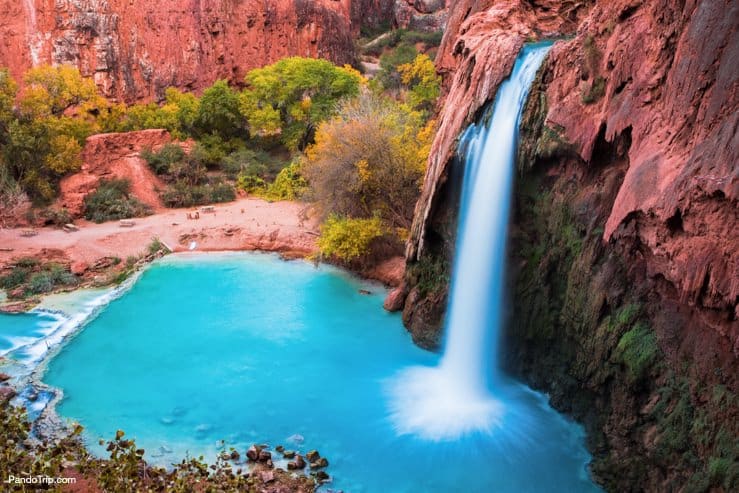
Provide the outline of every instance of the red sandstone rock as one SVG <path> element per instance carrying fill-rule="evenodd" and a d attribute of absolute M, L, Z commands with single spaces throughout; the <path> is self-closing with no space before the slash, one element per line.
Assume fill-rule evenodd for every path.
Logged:
<path fill-rule="evenodd" d="M 604 239 L 614 241 L 635 235 L 648 250 L 649 276 L 664 278 L 675 287 L 682 302 L 707 308 L 705 322 L 733 340 L 734 353 L 739 355 L 739 324 L 727 324 L 711 310 L 732 311 L 739 296 L 739 215 L 736 208 L 739 197 L 739 76 L 734 64 L 739 57 L 739 34 L 736 27 L 739 5 L 730 1 L 692 1 L 681 8 L 666 0 L 644 3 L 627 0 L 596 2 L 590 11 L 541 1 L 534 10 L 527 1 L 463 1 L 454 5 L 436 64 L 444 79 L 444 101 L 406 256 L 415 260 L 423 247 L 425 228 L 461 132 L 494 93 L 509 71 L 520 48 L 528 36 L 566 34 L 578 23 L 575 39 L 556 43 L 545 63 L 548 113 L 545 123 L 570 143 L 585 163 L 599 160 L 594 150 L 625 136 L 630 145 L 628 151 L 629 167 L 605 227 Z M 603 81 L 603 94 L 587 104 L 585 94 L 600 77 Z M 626 228 L 636 218 L 638 225 Z"/>
<path fill-rule="evenodd" d="M 16 393 L 14 389 L 8 386 L 0 386 L 0 405 L 4 405 L 8 401 L 14 397 Z"/>
<path fill-rule="evenodd" d="M 78 276 L 83 274 L 89 269 L 89 265 L 86 262 L 82 261 L 77 261 L 72 263 L 70 269 L 71 273 Z"/>
<path fill-rule="evenodd" d="M 406 291 L 405 286 L 401 285 L 393 290 L 389 293 L 384 301 L 383 308 L 388 311 L 393 312 L 402 310 L 405 300 L 407 294 Z"/>
<path fill-rule="evenodd" d="M 376 280 L 390 286 L 399 286 L 401 283 L 404 275 L 405 267 L 405 259 L 401 256 L 396 256 L 381 262 L 363 274 L 368 278 Z"/>
<path fill-rule="evenodd" d="M 572 32 L 576 27 L 575 21 L 585 12 L 576 5 L 566 8 L 553 1 L 543 1 L 538 9 L 533 9 L 529 3 L 521 0 L 485 1 L 464 0 L 452 6 L 446 32 L 436 60 L 437 70 L 443 75 L 443 88 L 441 112 L 438 119 L 440 124 L 432 146 L 422 193 L 418 203 L 407 254 L 408 259 L 415 258 L 423 246 L 425 225 L 440 184 L 446 179 L 446 167 L 455 151 L 458 137 L 464 127 L 473 121 L 477 112 L 485 103 L 493 98 L 499 85 L 509 74 L 517 55 L 527 38 L 537 35 L 552 36 Z"/>
<path fill-rule="evenodd" d="M 453 2 L 450 0 L 395 0 L 394 17 L 396 25 L 399 27 L 415 30 L 430 32 L 443 30 L 447 22 L 449 10 L 448 9 Z"/>
<path fill-rule="evenodd" d="M 90 1 L 84 0 L 0 0 L 0 66 L 8 66 L 17 80 L 31 65 L 70 63 L 77 65 L 84 75 L 92 76 L 107 96 L 128 100 L 161 98 L 168 85 L 198 91 L 220 78 L 240 83 L 248 70 L 293 55 L 327 58 L 341 64 L 354 62 L 355 55 L 350 16 L 351 0 L 281 0 L 265 2 L 258 0 L 211 0 L 206 2 L 139 0 L 133 2 L 126 0 Z"/>
<path fill-rule="evenodd" d="M 66 177 L 60 182 L 60 194 L 56 206 L 65 208 L 74 216 L 82 215 L 84 196 L 96 189 L 101 179 L 124 178 L 131 182 L 131 193 L 142 202 L 156 209 L 162 207 L 157 190 L 164 188 L 164 184 L 148 167 L 145 161 L 138 154 L 144 148 L 156 149 L 172 141 L 171 137 L 166 130 L 146 130 L 135 132 L 102 134 L 90 136 L 87 140 L 82 154 L 83 164 L 80 172 Z"/>

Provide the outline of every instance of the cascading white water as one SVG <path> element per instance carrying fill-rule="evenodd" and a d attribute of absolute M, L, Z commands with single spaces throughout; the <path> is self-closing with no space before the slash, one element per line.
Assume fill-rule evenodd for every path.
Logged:
<path fill-rule="evenodd" d="M 549 43 L 525 46 L 515 63 L 510 77 L 501 84 L 490 116 L 478 124 L 470 126 L 461 139 L 460 151 L 465 157 L 465 176 L 460 210 L 457 243 L 449 300 L 445 347 L 440 365 L 436 368 L 419 367 L 406 370 L 391 385 L 391 413 L 397 432 L 437 440 L 452 439 L 469 432 L 490 432 L 504 413 L 505 403 L 496 393 L 498 338 L 503 317 L 504 285 L 507 233 L 519 120 L 533 79 L 549 48 Z"/>
<path fill-rule="evenodd" d="M 34 0 L 24 0 L 24 7 L 26 11 L 26 28 L 27 32 L 26 34 L 27 42 L 31 58 L 32 66 L 37 66 L 40 60 L 41 44 L 41 35 L 37 27 L 37 21 L 36 8 Z"/>

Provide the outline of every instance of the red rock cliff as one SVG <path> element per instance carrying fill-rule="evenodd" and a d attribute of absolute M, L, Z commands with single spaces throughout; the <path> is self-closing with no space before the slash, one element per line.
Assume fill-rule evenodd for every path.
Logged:
<path fill-rule="evenodd" d="M 493 96 L 526 39 L 567 35 L 571 38 L 556 42 L 539 74 L 522 123 L 520 172 L 512 234 L 511 263 L 514 306 L 506 347 L 510 369 L 549 394 L 554 405 L 583 421 L 588 429 L 594 476 L 611 491 L 733 491 L 739 482 L 735 464 L 739 414 L 737 396 L 739 369 L 739 134 L 739 4 L 732 0 L 631 0 L 576 2 L 465 0 L 453 6 L 437 63 L 445 81 L 440 121 L 407 251 L 404 320 L 418 343 L 432 347 L 438 345 L 454 238 L 454 176 L 460 165 L 453 156 L 459 134 Z"/>
<path fill-rule="evenodd" d="M 249 69 L 271 63 L 283 57 L 294 55 L 327 58 L 339 64 L 355 62 L 351 17 L 351 0 L 286 0 L 272 1 L 250 0 L 136 0 L 0 0 L 0 66 L 8 66 L 17 80 L 28 67 L 38 64 L 75 63 L 84 75 L 92 76 L 107 96 L 128 100 L 159 98 L 168 85 L 198 91 L 220 77 L 239 83 Z"/>

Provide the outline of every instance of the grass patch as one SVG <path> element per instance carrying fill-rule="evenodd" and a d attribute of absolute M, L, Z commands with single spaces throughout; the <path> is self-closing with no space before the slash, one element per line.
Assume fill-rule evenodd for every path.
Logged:
<path fill-rule="evenodd" d="M 623 334 L 617 346 L 617 350 L 620 352 L 621 360 L 626 366 L 630 376 L 634 381 L 639 380 L 643 377 L 656 360 L 659 354 L 659 349 L 655 335 L 649 326 L 642 322 L 639 322 L 630 330 Z"/>
<path fill-rule="evenodd" d="M 602 98 L 605 94 L 606 79 L 601 76 L 597 76 L 589 85 L 583 85 L 581 92 L 581 99 L 583 103 L 587 105 L 595 103 Z"/>

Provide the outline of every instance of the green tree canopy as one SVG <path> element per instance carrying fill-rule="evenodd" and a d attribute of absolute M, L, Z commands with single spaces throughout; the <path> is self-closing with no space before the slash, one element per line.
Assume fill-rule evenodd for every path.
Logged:
<path fill-rule="evenodd" d="M 238 93 L 230 87 L 225 80 L 219 80 L 203 92 L 193 125 L 196 131 L 202 135 L 210 133 L 216 135 L 225 140 L 236 137 L 244 132 L 244 119 L 240 111 L 240 105 Z M 184 111 L 190 111 L 189 107 Z"/>
<path fill-rule="evenodd" d="M 281 142 L 291 149 L 302 148 L 311 141 L 315 127 L 334 113 L 338 101 L 345 97 L 357 95 L 363 78 L 357 71 L 349 67 L 337 67 L 327 60 L 295 57 L 283 59 L 272 65 L 250 71 L 246 77 L 247 88 L 241 95 L 241 110 L 248 122 L 252 135 L 269 136 L 279 135 Z"/>

